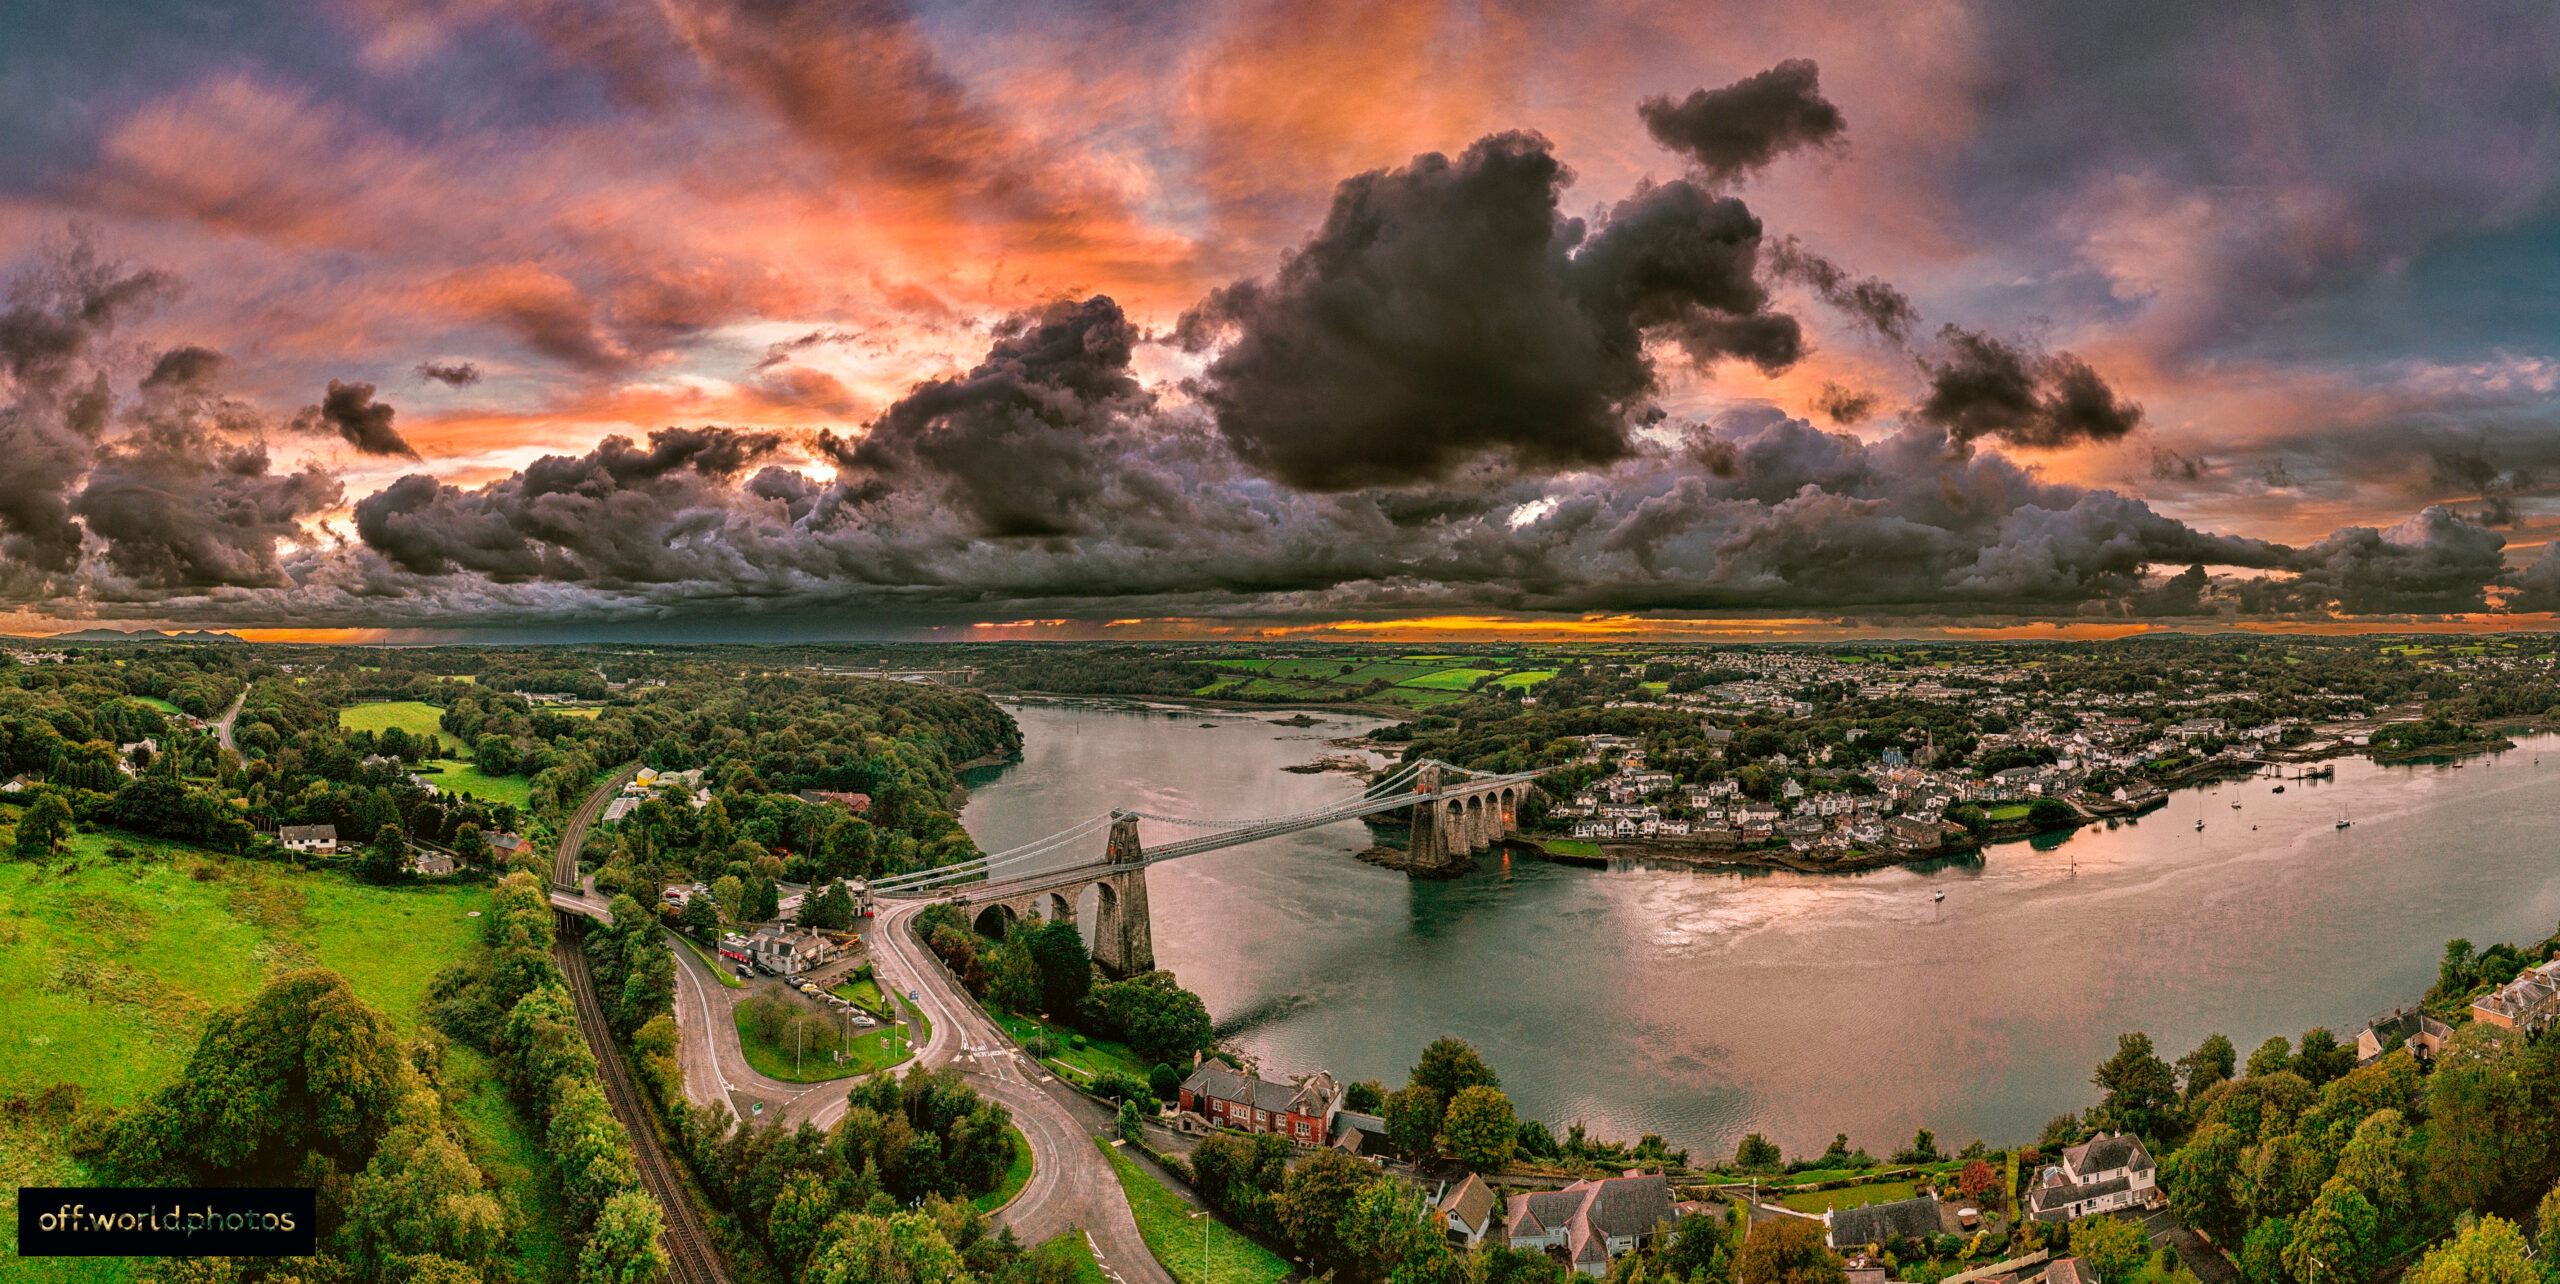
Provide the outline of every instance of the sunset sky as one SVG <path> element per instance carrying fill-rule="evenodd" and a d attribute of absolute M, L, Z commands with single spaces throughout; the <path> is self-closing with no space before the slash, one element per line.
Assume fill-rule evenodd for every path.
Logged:
<path fill-rule="evenodd" d="M 1265 627 L 1349 638 L 1541 631 L 1753 637 L 1901 631 L 2550 626 L 2560 570 L 2560 198 L 2560 10 L 2541 5 L 895 4 L 849 0 L 484 0 L 35 4 L 0 25 L 0 630 L 39 634 L 96 625 L 378 631 L 340 636 L 1211 636 Z"/>

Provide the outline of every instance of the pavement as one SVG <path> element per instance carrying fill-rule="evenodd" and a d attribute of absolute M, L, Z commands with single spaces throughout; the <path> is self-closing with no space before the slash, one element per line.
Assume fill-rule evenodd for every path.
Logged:
<path fill-rule="evenodd" d="M 246 687 L 242 692 L 213 725 L 219 748 L 236 750 L 233 733 L 235 721 L 245 704 Z"/>

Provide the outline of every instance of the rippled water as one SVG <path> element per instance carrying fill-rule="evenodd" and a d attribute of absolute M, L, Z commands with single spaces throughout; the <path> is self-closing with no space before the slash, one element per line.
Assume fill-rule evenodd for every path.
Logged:
<path fill-rule="evenodd" d="M 1172 862 L 1149 871 L 1157 959 L 1205 998 L 1228 1039 L 1277 1073 L 1321 1066 L 1343 1077 L 1399 1081 L 1427 1040 L 1454 1032 L 1485 1051 L 1524 1114 L 1628 1139 L 1647 1131 L 1716 1155 L 1758 1130 L 1797 1154 L 1842 1132 L 1880 1154 L 1927 1125 L 1945 1142 L 2026 1140 L 2052 1115 L 2092 1101 L 2089 1075 L 2123 1030 L 2146 1029 L 2170 1059 L 2219 1030 L 2241 1047 L 2324 1023 L 2349 1037 L 2366 1017 L 2425 990 L 2445 939 L 2538 940 L 2560 922 L 2560 737 L 2544 736 L 2458 769 L 2339 760 L 2335 783 L 2240 782 L 2182 792 L 2138 824 L 1994 846 L 1978 859 L 1833 876 L 1633 867 L 1596 870 L 1488 857 L 1473 876 L 1422 883 L 1351 859 L 1371 839 L 1357 822 Z M 1357 792 L 1353 777 L 1284 773 L 1376 720 L 1338 716 L 1302 731 L 1250 716 L 1092 704 L 1027 703 L 1013 708 L 1027 740 L 1024 762 L 979 773 L 963 821 L 989 849 L 1043 835 L 1117 806 L 1170 814 L 1247 816 L 1312 808 Z"/>

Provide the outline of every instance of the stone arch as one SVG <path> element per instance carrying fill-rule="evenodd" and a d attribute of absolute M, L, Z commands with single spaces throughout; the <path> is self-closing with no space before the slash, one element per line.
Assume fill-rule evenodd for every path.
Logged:
<path fill-rule="evenodd" d="M 1050 922 L 1077 923 L 1077 907 L 1074 900 L 1063 892 L 1053 891 L 1042 897 L 1042 910 L 1044 918 Z"/>
<path fill-rule="evenodd" d="M 973 927 L 981 934 L 993 939 L 1002 940 L 1018 917 L 1010 905 L 994 901 L 983 907 L 973 918 Z"/>
<path fill-rule="evenodd" d="M 1485 819 L 1482 794 L 1472 794 L 1465 801 L 1465 848 L 1470 852 L 1481 850 L 1485 845 Z"/>

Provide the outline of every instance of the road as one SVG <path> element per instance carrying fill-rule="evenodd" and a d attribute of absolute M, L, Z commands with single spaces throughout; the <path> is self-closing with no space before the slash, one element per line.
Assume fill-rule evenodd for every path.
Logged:
<path fill-rule="evenodd" d="M 923 902 L 895 902 L 885 905 L 866 933 L 879 982 L 885 992 L 908 993 L 931 1024 L 931 1035 L 910 1063 L 957 1070 L 978 1093 L 1005 1106 L 1030 1144 L 1036 1169 L 1029 1185 L 996 1219 L 1031 1244 L 1074 1229 L 1085 1231 L 1097 1256 L 1119 1284 L 1174 1284 L 1143 1242 L 1115 1172 L 1094 1142 L 1110 1128 L 1110 1114 L 1053 1079 L 1018 1051 L 985 1013 L 914 940 L 907 926 Z M 802 1086 L 769 1079 L 747 1065 L 730 1010 L 749 991 L 724 988 L 693 950 L 669 939 L 681 978 L 676 1003 L 688 1100 L 749 1099 L 748 1111 L 764 1122 L 830 1127 L 842 1117 L 855 1078 Z M 635 763 L 601 785 L 563 829 L 554 870 L 555 884 L 591 896 L 576 878 L 576 857 L 589 824 L 637 767 Z"/>
<path fill-rule="evenodd" d="M 219 748 L 237 750 L 233 737 L 235 721 L 245 703 L 246 687 L 243 691 L 215 723 L 214 728 Z"/>
<path fill-rule="evenodd" d="M 1053 1079 L 1021 1053 L 982 1010 L 916 942 L 906 925 L 923 903 L 894 902 L 884 906 L 869 935 L 874 964 L 883 987 L 911 993 L 933 1027 L 931 1038 L 918 1054 L 925 1066 L 955 1068 L 979 1094 L 1005 1105 L 1032 1146 L 1035 1178 L 1000 1219 L 1026 1242 L 1036 1243 L 1073 1228 L 1085 1230 L 1099 1259 L 1125 1284 L 1171 1284 L 1171 1279 L 1145 1246 L 1114 1170 L 1093 1141 L 1108 1125 L 1108 1115 Z M 839 1095 L 809 1116 L 823 1128 L 842 1114 L 845 1100 Z"/>

